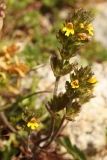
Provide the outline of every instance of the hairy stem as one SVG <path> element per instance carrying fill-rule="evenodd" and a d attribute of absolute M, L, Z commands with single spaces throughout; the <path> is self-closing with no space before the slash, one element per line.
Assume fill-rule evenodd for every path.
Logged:
<path fill-rule="evenodd" d="M 54 96 L 57 96 L 58 85 L 60 78 L 61 77 L 56 77 L 55 85 L 54 92 Z"/>
<path fill-rule="evenodd" d="M 55 119 L 54 117 L 51 117 L 51 125 L 50 130 L 47 136 L 44 138 L 38 141 L 39 144 L 42 142 L 47 140 L 52 137 L 53 131 L 54 131 Z M 36 143 L 37 143 L 37 142 L 36 141 Z"/>
<path fill-rule="evenodd" d="M 41 142 L 42 142 L 47 140 L 51 138 L 53 134 L 54 130 L 55 122 L 55 114 L 52 112 L 48 103 L 47 102 L 45 106 L 48 112 L 49 112 L 51 116 L 51 120 L 50 129 L 48 135 L 44 138 L 38 141 L 37 141 L 39 145 Z"/>
<path fill-rule="evenodd" d="M 27 151 L 29 152 L 30 140 L 30 131 L 28 131 L 27 144 Z"/>
<path fill-rule="evenodd" d="M 42 147 L 40 148 L 47 148 L 56 138 L 60 132 L 65 119 L 65 115 L 64 114 L 63 118 L 62 118 L 58 128 L 57 128 L 56 132 L 52 137 L 50 141 Z"/>
<path fill-rule="evenodd" d="M 10 103 L 6 105 L 0 107 L 0 111 L 2 111 L 6 109 L 10 108 L 23 100 L 28 98 L 37 94 L 39 94 L 47 92 L 52 92 L 50 91 L 41 91 L 39 92 L 35 92 L 25 96 L 26 97 L 19 98 L 16 102 L 12 103 Z"/>

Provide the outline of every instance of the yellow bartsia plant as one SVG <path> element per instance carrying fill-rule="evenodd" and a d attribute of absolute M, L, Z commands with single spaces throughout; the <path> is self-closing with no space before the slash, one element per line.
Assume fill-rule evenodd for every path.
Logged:
<path fill-rule="evenodd" d="M 4 46 L 0 55 L 0 79 L 8 90 L 14 93 L 16 97 L 12 99 L 13 103 L 0 107 L 0 111 L 7 109 L 13 109 L 11 115 L 15 113 L 14 119 L 8 118 L 10 121 L 9 123 L 5 116 L 1 112 L 2 118 L 11 131 L 17 134 L 23 141 L 25 143 L 20 145 L 18 153 L 19 157 L 11 157 L 14 159 L 22 157 L 29 159 L 36 159 L 40 160 L 44 159 L 48 160 L 55 159 L 55 160 L 60 159 L 64 160 L 63 156 L 61 156 L 65 154 L 59 154 L 59 147 L 63 144 L 70 153 L 75 159 L 82 160 L 86 160 L 85 156 L 79 149 L 74 146 L 70 144 L 70 141 L 62 141 L 65 143 L 61 143 L 61 138 L 66 139 L 62 132 L 65 128 L 69 120 L 70 121 L 74 122 L 76 117 L 80 115 L 82 109 L 82 105 L 88 101 L 93 97 L 93 90 L 97 82 L 97 80 L 94 75 L 92 71 L 90 66 L 84 66 L 78 67 L 78 63 L 70 61 L 72 57 L 76 56 L 77 51 L 86 44 L 90 42 L 94 35 L 93 31 L 94 29 L 92 25 L 92 18 L 89 11 L 88 13 L 82 9 L 80 9 L 75 12 L 67 19 L 59 30 L 56 35 L 57 39 L 61 45 L 59 49 L 58 47 L 59 54 L 55 54 L 50 56 L 50 62 L 51 68 L 56 79 L 54 87 L 53 94 L 47 103 L 44 98 L 43 102 L 46 104 L 36 108 L 35 102 L 36 95 L 47 91 L 35 92 L 37 81 L 32 81 L 32 87 L 26 91 L 25 89 L 22 94 L 20 91 L 20 78 L 26 78 L 27 71 L 29 70 L 27 65 L 19 60 L 19 55 L 18 57 L 17 52 L 21 48 L 15 43 L 9 46 Z M 58 93 L 58 87 L 60 83 L 60 78 L 68 74 L 70 79 L 65 81 L 65 91 Z M 18 131 L 11 126 L 11 120 L 14 123 L 15 120 L 17 120 L 17 128 L 19 127 L 22 133 L 23 129 L 27 134 L 24 135 L 25 139 L 23 140 Z M 14 86 L 11 80 L 15 79 L 14 80 L 15 82 Z M 41 101 L 41 94 L 38 99 Z M 16 113 L 21 113 L 22 110 L 22 115 Z M 46 114 L 44 114 L 44 109 L 45 111 Z"/>

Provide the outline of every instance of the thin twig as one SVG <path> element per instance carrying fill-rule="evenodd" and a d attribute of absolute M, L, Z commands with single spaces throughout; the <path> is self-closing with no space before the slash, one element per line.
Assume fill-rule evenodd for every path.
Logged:
<path fill-rule="evenodd" d="M 63 124 L 65 119 L 65 115 L 64 114 L 63 118 L 62 118 L 58 128 L 57 128 L 56 132 L 52 137 L 50 141 L 42 147 L 40 148 L 47 148 L 56 138 L 60 132 L 61 130 L 61 128 Z"/>
<path fill-rule="evenodd" d="M 44 141 L 49 140 L 47 139 L 51 138 L 52 134 L 53 134 L 55 122 L 55 118 L 53 117 L 51 117 L 51 123 L 50 127 L 51 125 L 50 130 L 47 136 L 44 138 L 38 141 L 38 145 L 39 144 Z M 37 144 L 37 141 L 36 142 Z"/>
<path fill-rule="evenodd" d="M 24 97 L 20 98 L 15 102 L 14 103 L 10 103 L 6 105 L 0 107 L 0 111 L 2 111 L 6 109 L 10 108 L 15 105 L 19 102 L 20 102 L 25 99 L 35 95 L 38 94 L 44 93 L 45 92 L 49 93 L 53 91 L 41 91 L 39 92 L 35 92 L 28 95 Z"/>
<path fill-rule="evenodd" d="M 50 114 L 51 116 L 51 120 L 50 129 L 48 135 L 44 138 L 37 141 L 35 142 L 39 144 L 42 142 L 47 140 L 52 137 L 53 131 L 54 131 L 55 121 L 55 115 L 50 109 L 50 107 L 48 103 L 47 102 L 45 106 L 46 108 Z"/>
<path fill-rule="evenodd" d="M 19 136 L 23 141 L 26 145 L 28 143 L 26 141 L 18 132 L 9 122 L 3 111 L 1 112 L 0 113 L 1 117 L 6 126 L 13 132 Z"/>
<path fill-rule="evenodd" d="M 65 124 L 66 125 L 63 125 L 60 131 L 61 132 L 64 130 L 67 125 L 68 125 L 69 121 L 67 120 Z"/>

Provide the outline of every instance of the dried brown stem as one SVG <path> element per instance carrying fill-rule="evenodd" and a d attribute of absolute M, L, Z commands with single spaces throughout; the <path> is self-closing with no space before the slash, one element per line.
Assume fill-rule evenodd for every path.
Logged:
<path fill-rule="evenodd" d="M 18 132 L 9 122 L 3 111 L 1 113 L 0 111 L 0 115 L 2 119 L 5 124 L 10 130 L 16 134 L 22 139 L 25 144 L 27 144 L 26 140 L 21 136 Z"/>

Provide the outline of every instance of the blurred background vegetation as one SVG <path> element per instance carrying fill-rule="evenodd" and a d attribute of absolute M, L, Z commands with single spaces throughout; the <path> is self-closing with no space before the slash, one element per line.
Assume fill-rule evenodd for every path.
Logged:
<path fill-rule="evenodd" d="M 5 44 L 9 44 L 13 42 L 21 43 L 23 50 L 22 54 L 19 56 L 22 56 L 26 61 L 30 67 L 34 66 L 38 64 L 46 62 L 50 55 L 51 54 L 55 54 L 60 44 L 57 41 L 55 36 L 55 32 L 61 27 L 62 27 L 62 21 L 64 21 L 69 15 L 71 13 L 76 9 L 82 7 L 90 11 L 94 17 L 98 12 L 96 8 L 92 7 L 92 4 L 95 3 L 100 2 L 100 0 L 91 0 L 91 2 L 88 0 L 56 0 L 52 1 L 48 0 L 22 0 L 24 1 L 19 0 L 13 1 L 15 0 L 7 0 L 7 7 L 6 16 L 2 33 L 2 40 L 0 44 L 0 48 Z M 86 46 L 81 49 L 78 54 L 82 56 L 84 58 L 88 60 L 88 63 L 92 63 L 94 61 L 101 62 L 105 60 L 107 60 L 106 56 L 107 50 L 103 48 L 103 47 L 100 43 L 100 42 L 93 41 Z"/>

